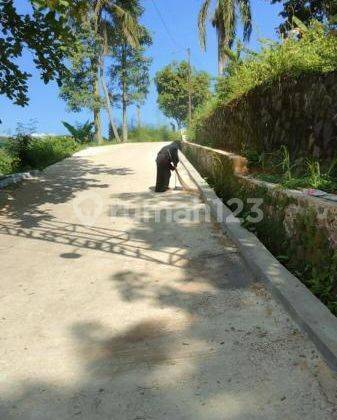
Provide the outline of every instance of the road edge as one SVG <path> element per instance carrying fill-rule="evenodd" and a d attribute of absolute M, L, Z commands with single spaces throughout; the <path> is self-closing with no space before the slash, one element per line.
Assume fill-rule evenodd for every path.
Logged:
<path fill-rule="evenodd" d="M 13 184 L 16 184 L 25 180 L 27 180 L 38 177 L 41 173 L 41 171 L 39 170 L 33 170 L 29 172 L 16 173 L 7 175 L 0 179 L 0 190 L 5 188 Z"/>
<path fill-rule="evenodd" d="M 211 213 L 222 229 L 235 243 L 247 265 L 253 273 L 256 279 L 264 282 L 273 295 L 284 307 L 300 328 L 306 332 L 333 371 L 337 372 L 337 319 L 320 300 L 313 295 L 310 290 L 283 266 L 265 247 L 256 236 L 241 226 L 239 219 L 235 218 L 230 210 L 217 196 L 215 192 L 181 152 L 180 160 L 192 180 L 196 185 L 204 202 L 208 205 Z M 221 213 L 221 220 L 218 219 Z"/>

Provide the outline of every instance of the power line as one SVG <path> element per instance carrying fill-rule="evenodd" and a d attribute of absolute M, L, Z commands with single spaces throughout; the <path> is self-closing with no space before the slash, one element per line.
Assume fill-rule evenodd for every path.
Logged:
<path fill-rule="evenodd" d="M 180 46 L 175 39 L 172 34 L 167 24 L 166 23 L 164 18 L 159 8 L 155 2 L 155 0 L 151 0 L 152 3 L 155 9 L 157 14 L 163 25 L 172 43 L 180 50 L 186 50 Z"/>
<path fill-rule="evenodd" d="M 176 41 L 169 28 L 160 10 L 155 1 L 156 0 L 151 0 L 152 3 L 160 20 L 162 23 L 166 32 L 172 43 L 177 49 L 177 50 L 186 52 L 186 50 L 189 57 L 190 61 L 192 57 L 190 48 L 184 48 Z M 201 63 L 197 58 L 197 63 L 202 67 Z M 194 56 L 193 55 L 195 61 L 196 58 L 194 54 Z M 172 53 L 176 53 L 174 50 Z"/>

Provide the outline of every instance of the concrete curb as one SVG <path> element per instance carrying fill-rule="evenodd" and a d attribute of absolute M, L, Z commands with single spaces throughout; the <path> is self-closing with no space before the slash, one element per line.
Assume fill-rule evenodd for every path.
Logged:
<path fill-rule="evenodd" d="M 4 188 L 10 185 L 20 182 L 24 180 L 31 179 L 40 175 L 41 171 L 37 170 L 34 170 L 30 172 L 17 173 L 6 176 L 1 179 L 0 180 L 0 189 Z"/>
<path fill-rule="evenodd" d="M 331 369 L 337 372 L 337 318 L 311 293 L 309 289 L 294 276 L 281 264 L 277 260 L 253 234 L 241 226 L 240 221 L 233 216 L 231 212 L 216 195 L 214 191 L 182 153 L 181 162 L 198 188 L 204 201 L 209 207 L 212 215 L 219 223 L 224 232 L 230 237 L 237 246 L 246 263 L 253 273 L 256 279 L 264 282 L 272 292 L 273 296 L 280 301 L 291 316 L 308 335 L 326 360 Z M 222 218 L 219 220 L 219 213 Z"/>

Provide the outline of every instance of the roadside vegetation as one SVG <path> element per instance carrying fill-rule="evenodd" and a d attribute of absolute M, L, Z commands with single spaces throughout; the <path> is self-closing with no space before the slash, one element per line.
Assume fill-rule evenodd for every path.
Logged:
<path fill-rule="evenodd" d="M 31 76 L 23 67 L 19 59 L 28 48 L 33 55 L 36 67 L 44 83 L 56 81 L 60 87 L 60 96 L 65 100 L 70 111 L 77 112 L 86 109 L 92 112 L 93 135 L 93 142 L 104 144 L 101 110 L 106 109 L 110 125 L 116 141 L 127 141 L 128 133 L 128 109 L 133 104 L 137 110 L 138 125 L 141 125 L 141 108 L 147 97 L 150 83 L 149 72 L 151 60 L 146 54 L 146 49 L 153 43 L 149 30 L 139 23 L 144 11 L 140 0 L 127 1 L 123 0 L 90 1 L 84 0 L 26 0 L 24 13 L 20 15 L 20 0 L 8 0 L 0 3 L 0 42 L 3 47 L 0 52 L 0 93 L 19 106 L 27 106 L 29 102 L 28 84 Z M 116 108 L 122 110 L 123 129 L 121 136 L 117 128 L 115 116 Z"/>
<path fill-rule="evenodd" d="M 69 131 L 69 136 L 48 136 L 39 138 L 33 137 L 29 134 L 19 133 L 12 137 L 2 137 L 0 140 L 0 177 L 13 173 L 37 169 L 41 170 L 65 158 L 69 157 L 78 151 L 85 147 L 92 147 L 106 145 L 117 144 L 116 140 L 113 136 L 109 139 L 104 139 L 98 143 L 94 141 L 93 124 L 88 122 L 81 124 L 73 125 L 63 122 Z M 173 141 L 182 139 L 179 131 L 175 131 L 167 126 L 148 126 L 132 127 L 128 127 L 128 142 L 150 142 Z M 122 134 L 123 128 L 119 126 L 118 131 Z"/>
<path fill-rule="evenodd" d="M 171 118 L 176 122 L 178 129 L 191 124 L 194 113 L 197 108 L 205 104 L 211 97 L 210 87 L 211 79 L 208 73 L 194 69 L 187 61 L 173 62 L 156 73 L 155 82 L 158 94 L 157 102 L 160 110 L 169 118 Z"/>
<path fill-rule="evenodd" d="M 292 31 L 289 37 L 276 42 L 269 40 L 261 40 L 261 49 L 259 53 L 246 49 L 239 40 L 235 49 L 226 48 L 227 65 L 224 71 L 224 76 L 218 78 L 213 97 L 197 110 L 189 130 L 189 137 L 193 140 L 198 129 L 208 122 L 219 107 L 232 107 L 237 101 L 244 100 L 245 95 L 260 86 L 275 86 L 283 80 L 297 79 L 309 74 L 324 74 L 337 70 L 337 41 L 336 34 L 331 27 L 316 20 L 305 25 L 295 17 L 293 21 Z M 311 158 L 294 159 L 284 145 L 273 152 L 262 152 L 254 149 L 254 144 L 244 149 L 241 154 L 248 158 L 251 174 L 259 179 L 274 183 L 278 183 L 287 188 L 310 188 L 321 189 L 327 192 L 337 192 L 337 173 L 336 162 L 326 162 Z M 203 144 L 212 146 L 212 138 L 209 143 L 205 142 Z"/>
<path fill-rule="evenodd" d="M 151 142 L 166 141 L 170 141 L 181 140 L 181 135 L 179 131 L 174 131 L 166 126 L 159 126 L 159 127 L 147 125 L 148 126 L 143 126 L 135 128 L 129 128 L 129 132 L 128 141 L 131 142 Z"/>
<path fill-rule="evenodd" d="M 283 2 L 284 8 L 280 14 L 284 19 L 279 28 L 280 37 L 278 42 L 267 39 L 260 40 L 260 50 L 251 51 L 236 37 L 223 38 L 220 26 L 225 2 L 216 1 L 216 9 L 212 23 L 217 30 L 219 41 L 219 74 L 212 96 L 194 112 L 192 123 L 189 127 L 189 139 L 214 148 L 223 148 L 230 152 L 241 154 L 248 159 L 250 177 L 279 185 L 284 188 L 268 189 L 266 185 L 250 183 L 248 179 L 234 176 L 231 165 L 212 164 L 212 153 L 209 160 L 187 148 L 193 163 L 201 170 L 218 194 L 226 203 L 234 197 L 240 198 L 245 203 L 252 197 L 261 197 L 264 219 L 255 225 L 249 222 L 251 207 L 245 204 L 241 217 L 243 226 L 254 232 L 274 256 L 282 263 L 308 287 L 333 313 L 337 315 L 336 275 L 336 243 L 334 233 L 335 214 L 322 206 L 321 211 L 326 210 L 328 215 L 323 223 L 315 208 L 298 201 L 282 189 L 312 189 L 337 194 L 337 161 L 332 153 L 318 159 L 319 153 L 309 153 L 309 142 L 302 141 L 302 131 L 291 137 L 287 136 L 288 146 L 277 140 L 268 148 L 268 136 L 260 137 L 267 129 L 277 137 L 299 129 L 294 123 L 292 112 L 297 112 L 296 119 L 310 132 L 314 123 L 303 116 L 298 108 L 291 106 L 291 92 L 282 89 L 283 81 L 288 86 L 299 84 L 303 80 L 325 79 L 337 71 L 337 11 L 336 2 L 323 0 L 316 2 Z M 260 141 L 255 141 L 249 126 L 255 115 L 252 108 L 258 95 L 274 90 L 278 92 L 279 116 L 276 105 L 263 121 L 263 111 L 268 114 L 268 103 L 258 115 L 266 128 L 258 132 Z M 326 137 L 332 142 L 336 141 L 335 132 L 327 123 L 325 112 L 317 107 L 315 123 L 315 129 L 320 124 L 331 134 Z M 205 47 L 205 21 L 211 1 L 206 1 L 200 13 L 199 26 L 202 46 Z M 250 115 L 245 129 L 238 128 L 226 144 L 226 122 L 233 121 L 232 127 L 243 121 L 245 115 Z M 322 86 L 322 94 L 332 110 L 328 117 L 333 118 L 334 108 L 332 96 Z M 302 152 L 291 145 L 296 141 L 296 136 L 300 144 L 307 145 L 308 149 Z M 306 101 L 315 101 L 308 82 Z M 291 213 L 293 206 L 297 206 L 297 213 Z M 311 190 L 309 194 L 321 194 Z M 250 36 L 246 29 L 245 37 Z M 316 140 L 313 134 L 310 140 Z M 293 225 L 289 222 L 293 216 Z M 242 112 L 238 118 L 237 111 Z"/>
<path fill-rule="evenodd" d="M 72 137 L 61 136 L 38 138 L 34 138 L 29 135 L 18 134 L 17 136 L 9 138 L 2 142 L 2 146 L 0 149 L 0 177 L 8 174 L 36 169 L 42 170 L 44 168 L 70 156 L 82 147 Z"/>
<path fill-rule="evenodd" d="M 321 190 L 330 193 L 337 193 L 337 158 L 327 164 L 322 163 L 312 158 L 292 160 L 286 147 L 282 146 L 280 150 L 272 153 L 257 153 L 253 151 L 244 154 L 248 158 L 249 170 L 250 175 L 256 178 L 266 182 L 279 184 L 285 188 L 294 189 L 298 189 L 309 188 Z"/>
<path fill-rule="evenodd" d="M 261 49 L 258 53 L 245 48 L 241 42 L 237 43 L 236 50 L 226 50 L 228 64 L 223 77 L 218 78 L 215 88 L 215 93 L 211 100 L 197 110 L 191 129 L 197 124 L 201 124 L 220 104 L 229 104 L 233 101 L 239 99 L 258 86 L 271 84 L 284 78 L 296 78 L 308 73 L 325 73 L 337 70 L 337 41 L 336 34 L 323 24 L 313 20 L 308 27 L 298 22 L 301 27 L 301 38 L 297 36 L 298 32 L 292 37 L 276 42 L 266 39 L 260 41 Z"/>

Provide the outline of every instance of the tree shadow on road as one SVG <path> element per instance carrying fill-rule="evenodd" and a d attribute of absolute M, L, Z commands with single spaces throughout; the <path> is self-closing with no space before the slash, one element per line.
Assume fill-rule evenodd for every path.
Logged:
<path fill-rule="evenodd" d="M 44 208 L 51 204 L 56 204 L 65 203 L 75 197 L 78 192 L 89 190 L 93 188 L 105 189 L 110 187 L 110 184 L 103 183 L 99 180 L 100 175 L 109 175 L 119 177 L 134 173 L 131 169 L 124 167 L 112 168 L 108 166 L 94 163 L 88 159 L 77 157 L 72 157 L 50 167 L 39 177 L 8 188 L 4 190 L 0 191 L 0 216 L 13 218 L 24 227 L 35 227 L 42 221 L 54 219 L 54 217 Z M 21 192 L 25 190 L 24 194 Z"/>
<path fill-rule="evenodd" d="M 51 379 L 54 372 L 45 372 L 44 357 L 41 358 L 41 370 L 31 382 L 17 380 L 16 388 L 0 397 L 0 420 L 65 420 L 75 418 L 90 420 L 191 419 L 225 419 L 237 420 L 294 418 L 294 407 L 301 406 L 301 418 L 320 418 L 323 397 L 307 366 L 299 365 L 298 354 L 311 355 L 312 349 L 262 287 L 253 289 L 254 280 L 232 244 L 215 225 L 199 220 L 180 220 L 158 223 L 153 212 L 158 208 L 202 207 L 201 202 L 181 191 L 158 196 L 150 192 L 116 194 L 111 197 L 113 202 L 121 202 L 135 209 L 145 205 L 150 217 L 120 229 L 63 222 L 39 210 L 44 203 L 63 203 L 73 198 L 76 192 L 94 187 L 108 188 L 97 179 L 107 168 L 94 166 L 80 158 L 72 170 L 74 179 L 68 181 L 62 173 L 51 171 L 42 187 L 33 185 L 31 198 L 21 203 L 19 195 L 8 208 L 12 221 L 1 223 L 0 232 L 3 237 L 16 236 L 52 243 L 61 243 L 77 250 L 77 255 L 88 251 L 92 255 L 123 255 L 129 262 L 130 268 L 117 270 L 106 281 L 130 311 L 140 311 L 136 323 L 122 319 L 118 327 L 102 322 L 88 312 L 86 321 L 77 321 L 68 326 L 72 356 L 77 361 L 76 373 L 65 371 L 66 380 Z M 126 168 L 111 169 L 111 175 L 122 176 L 131 172 Z M 117 310 L 111 305 L 111 320 Z M 299 384 L 309 385 L 301 390 Z"/>

